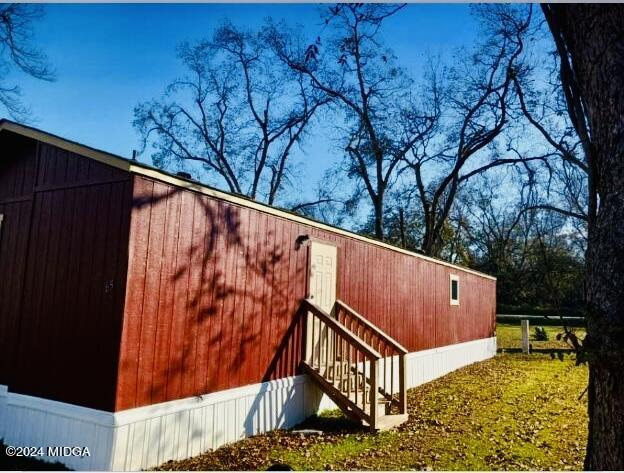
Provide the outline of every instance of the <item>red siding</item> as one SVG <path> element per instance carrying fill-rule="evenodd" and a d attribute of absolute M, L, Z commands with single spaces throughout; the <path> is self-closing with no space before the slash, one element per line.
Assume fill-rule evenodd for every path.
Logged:
<path fill-rule="evenodd" d="M 24 261 L 26 256 L 37 162 L 36 155 L 36 143 L 3 131 L 0 135 L 2 142 L 0 161 L 0 214 L 5 215 L 0 234 L 0 296 L 0 384 L 8 385 L 10 376 L 15 367 L 15 352 L 17 345 L 25 266 Z"/>
<path fill-rule="evenodd" d="M 136 176 L 131 224 L 128 281 L 116 409 L 124 409 L 231 388 L 296 374 L 301 352 L 302 328 L 299 306 L 306 292 L 307 247 L 296 248 L 297 236 L 308 235 L 333 242 L 339 247 L 338 296 L 413 351 L 493 336 L 495 315 L 495 281 L 474 274 L 380 247 L 358 240 L 211 198 L 142 177 Z M 460 306 L 449 306 L 449 274 L 460 275 Z"/>
<path fill-rule="evenodd" d="M 50 146 L 3 132 L 0 165 L 0 212 L 6 216 L 0 239 L 0 269 L 11 277 L 0 277 L 0 383 L 17 392 L 108 410 L 119 410 L 236 387 L 296 374 L 301 356 L 303 327 L 300 306 L 306 292 L 309 247 L 296 245 L 297 238 L 306 234 L 338 245 L 338 296 L 413 351 L 492 336 L 495 318 L 495 281 L 353 238 L 229 203 L 126 172 Z M 449 274 L 460 275 L 460 306 L 449 305 Z"/>
<path fill-rule="evenodd" d="M 0 231 L 0 289 L 0 384 L 8 385 L 10 372 L 14 366 L 14 355 L 19 325 L 20 304 L 22 299 L 22 291 L 24 275 L 24 262 L 27 240 L 22 236 L 27 234 L 30 220 L 31 201 L 8 204 L 0 204 L 0 214 L 4 214 L 4 222 L 3 227 Z"/>
<path fill-rule="evenodd" d="M 3 133 L 2 140 L 3 156 L 0 165 L 0 213 L 6 213 L 0 243 L 0 268 L 9 268 L 10 277 L 0 279 L 0 348 L 3 352 L 0 364 L 0 383 L 7 384 L 10 391 L 108 410 L 113 410 L 126 275 L 128 235 L 132 184 L 128 173 L 45 144 Z M 25 200 L 17 204 L 2 203 L 20 196 Z"/>

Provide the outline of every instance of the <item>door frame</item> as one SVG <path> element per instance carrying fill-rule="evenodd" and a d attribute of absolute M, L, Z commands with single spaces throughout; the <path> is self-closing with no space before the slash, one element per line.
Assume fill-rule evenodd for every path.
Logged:
<path fill-rule="evenodd" d="M 306 298 L 311 298 L 311 283 L 312 257 L 312 248 L 315 243 L 335 248 L 336 252 L 335 271 L 335 297 L 334 304 L 329 314 L 330 316 L 334 317 L 334 310 L 335 302 L 338 298 L 339 284 L 339 272 L 340 268 L 339 263 L 339 257 L 340 245 L 336 244 L 335 242 L 313 237 L 309 237 L 307 244 L 308 247 L 306 257 L 307 261 L 306 268 Z M 312 349 L 313 351 L 311 336 L 311 324 L 314 323 L 314 319 L 309 312 L 305 312 L 305 336 L 304 338 L 305 342 L 304 357 L 305 361 L 309 363 L 312 357 Z"/>
<path fill-rule="evenodd" d="M 306 298 L 310 298 L 311 294 L 311 276 L 312 254 L 312 247 L 314 243 L 327 245 L 328 246 L 332 246 L 336 248 L 336 280 L 335 289 L 336 299 L 339 299 L 340 281 L 340 265 L 339 260 L 341 245 L 336 242 L 316 237 L 308 237 L 306 260 Z"/>

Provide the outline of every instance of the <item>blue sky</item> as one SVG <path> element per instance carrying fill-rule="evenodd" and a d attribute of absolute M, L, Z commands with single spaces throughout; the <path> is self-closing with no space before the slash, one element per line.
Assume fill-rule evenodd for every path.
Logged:
<path fill-rule="evenodd" d="M 139 138 L 131 123 L 133 108 L 140 102 L 159 96 L 166 85 L 184 72 L 175 55 L 176 45 L 185 40 L 194 40 L 209 36 L 214 28 L 226 17 L 236 24 L 253 27 L 261 24 L 266 16 L 284 20 L 293 25 L 299 24 L 314 34 L 320 28 L 319 9 L 327 6 L 316 4 L 47 4 L 45 8 L 45 15 L 36 25 L 36 42 L 47 54 L 57 73 L 57 80 L 51 84 L 20 76 L 18 80 L 24 94 L 24 101 L 33 111 L 35 126 L 58 135 L 127 157 L 139 146 Z M 400 62 L 418 76 L 423 59 L 428 54 L 451 54 L 456 48 L 474 41 L 477 27 L 466 4 L 412 4 L 384 23 L 383 36 L 387 44 L 395 50 Z M 336 150 L 321 136 L 311 140 L 306 149 L 306 173 L 316 180 L 328 164 L 338 156 Z M 141 158 L 149 162 L 149 155 Z"/>

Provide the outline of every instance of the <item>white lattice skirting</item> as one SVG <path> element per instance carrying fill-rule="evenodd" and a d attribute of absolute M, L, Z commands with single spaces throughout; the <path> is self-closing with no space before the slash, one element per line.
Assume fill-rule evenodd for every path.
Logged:
<path fill-rule="evenodd" d="M 45 456 L 45 460 L 62 462 L 71 468 L 83 470 L 138 470 L 152 467 L 172 459 L 183 459 L 243 438 L 278 428 L 289 428 L 320 410 L 334 407 L 332 402 L 322 394 L 307 376 L 296 376 L 201 396 L 168 402 L 114 413 L 8 392 L 6 386 L 0 386 L 0 436 L 7 445 L 29 447 L 76 447 L 88 447 L 89 456 Z M 496 337 L 408 354 L 408 386 L 413 387 L 425 383 L 463 366 L 492 357 L 496 352 Z"/>

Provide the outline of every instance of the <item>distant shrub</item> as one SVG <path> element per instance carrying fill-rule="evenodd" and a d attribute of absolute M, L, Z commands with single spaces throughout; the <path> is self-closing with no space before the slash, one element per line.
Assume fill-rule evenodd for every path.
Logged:
<path fill-rule="evenodd" d="M 536 341 L 548 341 L 549 339 L 548 334 L 543 326 L 536 326 L 534 330 L 534 337 Z"/>
<path fill-rule="evenodd" d="M 557 318 L 562 315 L 565 317 L 585 317 L 585 311 L 583 307 L 563 307 L 559 308 L 545 307 L 540 307 L 529 305 L 512 305 L 499 303 L 497 306 L 497 314 L 522 315 L 531 315 Z"/>

